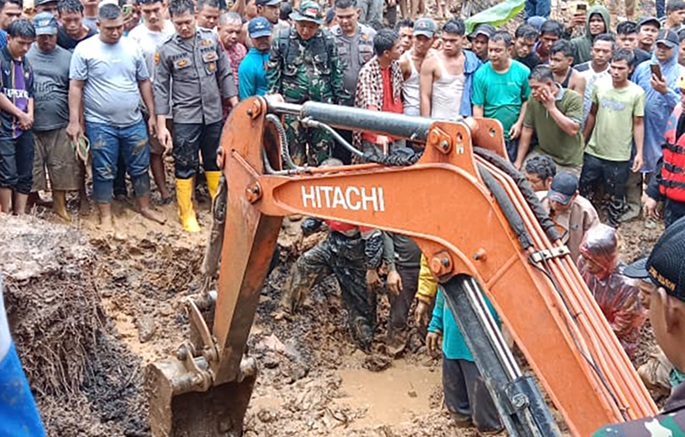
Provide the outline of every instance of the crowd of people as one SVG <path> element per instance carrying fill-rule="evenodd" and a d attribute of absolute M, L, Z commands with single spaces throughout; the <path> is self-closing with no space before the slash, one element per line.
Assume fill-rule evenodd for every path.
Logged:
<path fill-rule="evenodd" d="M 253 96 L 279 95 L 287 103 L 321 102 L 389 113 L 453 121 L 468 116 L 494 118 L 502 125 L 508 160 L 524 174 L 539 196 L 614 332 L 629 355 L 635 354 L 639 332 L 647 313 L 640 291 L 659 295 L 652 271 L 626 267 L 620 262 L 618 244 L 621 224 L 644 213 L 644 226 L 651 229 L 662 216 L 669 230 L 685 213 L 685 96 L 685 1 L 671 0 L 661 8 L 660 16 L 615 23 L 606 7 L 579 8 L 568 23 L 549 19 L 549 5 L 542 0 L 526 2 L 527 19 L 511 33 L 482 22 L 469 31 L 459 17 L 439 22 L 425 15 L 413 20 L 421 3 L 400 1 L 401 19 L 397 21 L 395 1 L 335 0 L 323 5 L 314 1 L 240 0 L 232 5 L 220 0 L 36 0 L 31 9 L 18 0 L 0 0 L 0 208 L 3 213 L 25 214 L 40 198 L 40 192 L 51 192 L 53 212 L 68 222 L 67 193 L 74 192 L 87 203 L 86 180 L 92 180 L 92 195 L 103 229 L 113 231 L 112 202 L 132 188 L 136 208 L 144 218 L 166 224 L 157 207 L 176 201 L 181 225 L 186 232 L 200 232 L 193 197 L 200 176 L 214 199 L 222 173 L 216 158 L 223 125 L 238 102 Z M 327 238 L 295 262 L 275 318 L 292 319 L 317 280 L 332 273 L 339 281 L 353 339 L 362 350 L 372 351 L 377 327 L 377 293 L 385 283 L 391 306 L 385 343 L 391 354 L 400 355 L 406 346 L 410 312 L 414 308 L 416 325 L 424 331 L 429 352 L 443 356 L 443 381 L 447 408 L 457 422 L 472 422 L 483 432 L 500 431 L 502 424 L 452 314 L 417 245 L 408 237 L 338 222 L 307 218 L 301 222 L 304 234 L 327 228 Z M 294 116 L 283 117 L 292 160 L 298 165 L 334 166 L 351 164 L 355 159 L 328 131 L 305 126 Z M 384 135 L 340 130 L 340 136 L 369 156 L 420 154 L 417 144 Z M 173 155 L 175 194 L 169 190 L 164 155 Z M 682 379 L 678 362 L 667 369 Z M 151 178 L 160 197 L 151 201 Z"/>

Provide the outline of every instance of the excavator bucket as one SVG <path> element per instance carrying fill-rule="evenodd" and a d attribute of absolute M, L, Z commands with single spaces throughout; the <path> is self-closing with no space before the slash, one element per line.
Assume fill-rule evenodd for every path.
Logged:
<path fill-rule="evenodd" d="M 151 365 L 148 369 L 147 381 L 150 398 L 150 424 L 154 436 L 173 436 L 177 437 L 216 436 L 229 437 L 242 435 L 243 421 L 256 378 L 256 373 L 239 381 L 234 381 L 215 386 L 206 391 L 192 391 L 184 393 L 175 393 L 175 384 L 182 383 L 186 370 L 181 361 L 172 359 Z"/>

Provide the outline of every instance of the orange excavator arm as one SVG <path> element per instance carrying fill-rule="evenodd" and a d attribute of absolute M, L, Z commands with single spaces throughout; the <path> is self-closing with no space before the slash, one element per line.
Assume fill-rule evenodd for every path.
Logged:
<path fill-rule="evenodd" d="M 489 298 L 574 435 L 588 435 L 599 426 L 654 414 L 657 409 L 586 287 L 567 251 L 541 224 L 512 175 L 502 169 L 504 149 L 501 125 L 494 120 L 474 119 L 446 122 L 311 103 L 302 106 L 274 103 L 270 106 L 264 98 L 252 98 L 240 104 L 232 113 L 222 136 L 223 167 L 228 189 L 221 266 L 214 314 L 204 318 L 197 303 L 188 302 L 195 340 L 184 345 L 176 359 L 150 366 L 151 380 L 161 387 L 151 401 L 151 423 L 154 435 L 185 435 L 181 429 L 196 415 L 201 415 L 204 435 L 229 435 L 240 431 L 256 374 L 255 364 L 245 355 L 245 347 L 283 215 L 299 214 L 337 220 L 411 236 L 428 259 L 431 270 L 445 288 L 449 300 L 455 286 L 461 290 L 481 289 Z M 277 114 L 299 115 L 306 125 L 319 128 L 332 127 L 374 131 L 426 144 L 419 161 L 408 166 L 365 164 L 331 168 L 281 168 L 281 163 L 291 164 Z M 218 393 L 231 398 L 231 407 L 209 414 L 208 405 L 216 406 Z M 194 407 L 176 408 L 189 403 Z"/>

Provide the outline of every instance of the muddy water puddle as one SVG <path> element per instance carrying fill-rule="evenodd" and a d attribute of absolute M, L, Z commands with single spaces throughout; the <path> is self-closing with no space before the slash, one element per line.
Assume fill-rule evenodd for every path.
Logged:
<path fill-rule="evenodd" d="M 342 379 L 340 391 L 343 397 L 335 400 L 336 403 L 346 405 L 354 409 L 363 408 L 367 411 L 366 415 L 351 424 L 351 428 L 361 428 L 374 425 L 394 425 L 410 421 L 417 416 L 424 415 L 436 410 L 435 399 L 441 388 L 441 375 L 439 370 L 430 371 L 426 367 L 409 364 L 402 360 L 398 360 L 389 368 L 381 372 L 372 372 L 366 369 L 342 369 L 337 372 Z"/>

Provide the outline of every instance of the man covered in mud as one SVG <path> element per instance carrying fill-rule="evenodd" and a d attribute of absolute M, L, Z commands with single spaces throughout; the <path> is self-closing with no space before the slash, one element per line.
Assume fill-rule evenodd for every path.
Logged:
<path fill-rule="evenodd" d="M 337 279 L 341 289 L 343 302 L 347 308 L 349 325 L 354 341 L 363 351 L 370 352 L 376 323 L 376 289 L 380 284 L 378 269 L 382 260 L 384 244 L 382 232 L 375 229 L 357 226 L 334 220 L 325 220 L 329 232 L 325 240 L 303 254 L 293 266 L 277 310 L 274 314 L 275 319 L 291 318 L 304 301 L 312 288 L 317 282 L 332 273 Z M 304 236 L 312 234 L 320 228 L 324 221 L 308 217 L 301 224 Z M 341 160 L 330 158 L 322 162 L 321 167 L 343 166 Z"/>

